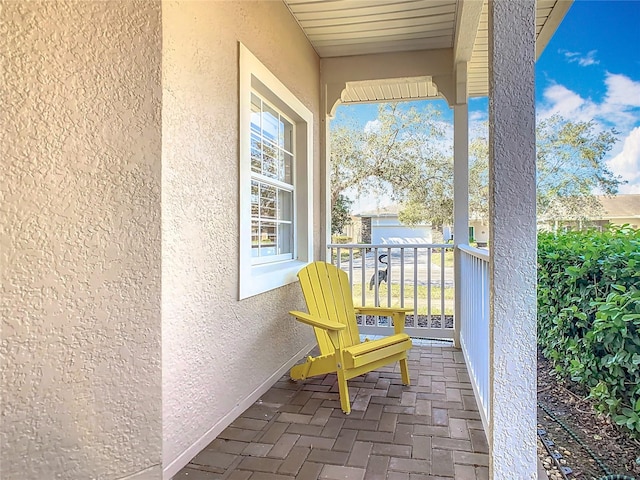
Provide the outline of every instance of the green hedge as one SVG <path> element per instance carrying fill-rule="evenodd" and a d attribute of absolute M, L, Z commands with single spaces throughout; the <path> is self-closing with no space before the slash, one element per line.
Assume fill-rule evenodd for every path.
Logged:
<path fill-rule="evenodd" d="M 605 231 L 571 232 L 559 234 L 543 233 L 538 236 L 538 342 L 545 356 L 552 361 L 559 374 L 585 386 L 601 412 L 610 414 L 616 423 L 629 429 L 634 437 L 640 436 L 640 231 L 626 226 Z"/>

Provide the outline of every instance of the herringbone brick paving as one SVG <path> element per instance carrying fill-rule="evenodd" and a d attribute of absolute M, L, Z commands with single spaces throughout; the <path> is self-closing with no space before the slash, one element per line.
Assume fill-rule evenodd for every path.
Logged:
<path fill-rule="evenodd" d="M 462 354 L 459 350 L 445 346 L 414 346 L 409 355 L 411 386 L 402 386 L 398 365 L 386 367 L 348 381 L 353 412 L 348 417 L 341 412 L 335 373 L 295 383 L 285 375 L 261 398 L 189 463 L 174 479 L 179 480 L 316 480 L 436 480 L 440 479 L 473 480 L 488 479 L 488 446 Z"/>

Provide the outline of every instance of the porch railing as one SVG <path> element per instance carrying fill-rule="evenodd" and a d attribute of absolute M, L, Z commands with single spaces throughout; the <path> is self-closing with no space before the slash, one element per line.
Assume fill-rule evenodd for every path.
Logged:
<path fill-rule="evenodd" d="M 490 387 L 489 372 L 489 252 L 466 245 L 460 245 L 461 293 L 460 318 L 460 343 L 464 354 L 485 429 L 488 432 Z"/>
<path fill-rule="evenodd" d="M 331 262 L 348 273 L 356 306 L 388 306 L 412 307 L 414 312 L 406 317 L 405 331 L 412 337 L 421 338 L 454 339 L 454 295 L 453 244 L 385 244 L 381 245 L 349 244 L 332 244 L 328 246 Z M 358 321 L 361 333 L 371 335 L 389 335 L 393 330 L 389 317 L 359 316 Z"/>

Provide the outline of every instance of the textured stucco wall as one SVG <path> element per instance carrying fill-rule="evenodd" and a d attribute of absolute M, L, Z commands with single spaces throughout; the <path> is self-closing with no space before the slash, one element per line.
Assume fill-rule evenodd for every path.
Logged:
<path fill-rule="evenodd" d="M 146 471 L 135 478 L 158 478 L 161 460 L 160 270 L 161 40 L 161 4 L 148 0 L 120 2 L 60 1 L 32 2 L 11 1 L 0 4 L 1 145 L 0 176 L 0 270 L 2 274 L 1 386 L 0 469 L 1 480 L 116 479 Z"/>
<path fill-rule="evenodd" d="M 310 329 L 296 324 L 286 311 L 303 306 L 298 284 L 293 284 L 238 302 L 239 167 L 238 144 L 238 41 L 242 42 L 264 64 L 314 113 L 315 220 L 319 219 L 318 164 L 319 59 L 282 2 L 197 2 L 175 1 L 163 3 L 163 175 L 162 179 L 163 295 L 163 417 L 165 469 L 187 451 L 239 403 L 264 382 L 312 339 Z"/>
<path fill-rule="evenodd" d="M 492 388 L 490 413 L 491 479 L 537 479 L 536 431 L 536 281 L 535 120 L 534 94 L 535 62 L 535 0 L 494 0 L 489 4 L 490 114 L 490 203 L 491 221 L 490 238 L 492 249 L 490 264 L 491 297 L 490 370 Z"/>

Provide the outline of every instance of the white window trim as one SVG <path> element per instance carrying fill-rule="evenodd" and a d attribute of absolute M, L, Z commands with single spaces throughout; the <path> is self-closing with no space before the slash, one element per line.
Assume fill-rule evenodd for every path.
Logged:
<path fill-rule="evenodd" d="M 243 45 L 239 44 L 240 55 L 239 82 L 239 218 L 240 225 L 239 240 L 239 299 L 247 298 L 297 281 L 297 272 L 313 259 L 313 113 L 300 101 Z M 295 257 L 290 260 L 253 265 L 251 254 L 251 169 L 250 154 L 251 90 L 256 90 L 270 102 L 295 122 L 295 147 L 296 157 L 294 169 L 295 196 L 294 201 L 294 247 Z"/>

